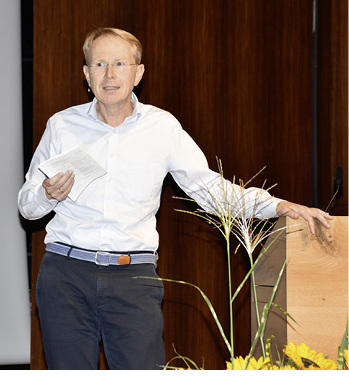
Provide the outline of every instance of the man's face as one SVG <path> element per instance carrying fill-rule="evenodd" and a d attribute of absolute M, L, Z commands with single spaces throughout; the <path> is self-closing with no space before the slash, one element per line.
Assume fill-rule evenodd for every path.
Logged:
<path fill-rule="evenodd" d="M 131 94 L 134 86 L 138 85 L 144 72 L 144 65 L 132 66 L 126 66 L 118 68 L 111 66 L 119 62 L 127 64 L 135 64 L 132 45 L 120 37 L 108 36 L 101 36 L 94 41 L 90 51 L 90 56 L 88 60 L 88 66 L 84 66 L 83 70 L 88 83 L 99 102 L 109 108 L 122 109 L 131 102 Z M 109 64 L 105 69 L 101 68 L 95 67 L 97 63 Z"/>

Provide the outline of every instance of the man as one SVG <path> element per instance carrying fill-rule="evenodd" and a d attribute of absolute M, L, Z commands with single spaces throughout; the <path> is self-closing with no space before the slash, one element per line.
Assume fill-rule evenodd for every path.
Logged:
<path fill-rule="evenodd" d="M 39 272 L 36 293 L 46 359 L 49 369 L 96 369 L 99 355 L 99 344 L 102 337 L 107 360 L 111 369 L 158 369 L 165 363 L 162 335 L 163 323 L 161 304 L 163 294 L 162 283 L 156 280 L 134 278 L 138 276 L 156 277 L 156 270 L 158 239 L 155 216 L 160 204 L 160 197 L 163 179 L 169 171 L 180 187 L 191 197 L 201 204 L 212 206 L 208 193 L 201 189 L 201 182 L 219 194 L 220 176 L 209 169 L 203 153 L 171 114 L 155 107 L 140 103 L 132 91 L 142 78 L 145 66 L 141 63 L 141 44 L 134 36 L 122 30 L 103 28 L 89 33 L 83 47 L 86 63 L 83 69 L 88 84 L 95 96 L 93 102 L 69 108 L 51 117 L 33 158 L 23 186 L 19 194 L 19 208 L 23 216 L 29 219 L 38 219 L 54 210 L 56 216 L 47 224 L 46 253 Z M 107 174 L 91 183 L 74 202 L 68 196 L 74 184 L 74 174 L 71 169 L 47 179 L 38 168 L 41 163 L 78 145 L 106 170 Z M 267 218 L 285 215 L 295 218 L 301 216 L 307 220 L 311 231 L 315 231 L 313 218 L 318 218 L 325 227 L 329 227 L 327 220 L 331 218 L 327 213 L 270 197 L 268 193 L 259 189 L 245 190 L 246 202 L 258 199 L 258 204 L 254 212 L 255 217 Z"/>

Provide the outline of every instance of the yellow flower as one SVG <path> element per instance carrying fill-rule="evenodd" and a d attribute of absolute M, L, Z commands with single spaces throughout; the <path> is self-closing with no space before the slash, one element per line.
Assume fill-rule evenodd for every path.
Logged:
<path fill-rule="evenodd" d="M 345 351 L 344 349 L 344 355 L 343 353 L 344 357 L 345 369 L 349 370 L 348 369 L 348 349 L 346 349 Z"/>
<path fill-rule="evenodd" d="M 316 351 L 310 349 L 310 347 L 303 343 L 299 344 L 301 345 L 290 343 L 284 348 L 284 354 L 293 362 L 299 369 L 304 370 L 337 370 L 337 364 L 333 360 L 325 358 L 322 353 L 316 353 Z"/>
<path fill-rule="evenodd" d="M 267 370 L 271 368 L 269 360 L 264 360 L 263 356 L 259 358 L 258 361 L 253 357 L 251 357 L 248 364 L 247 369 L 248 370 Z M 239 357 L 234 358 L 234 370 L 245 370 L 246 363 L 248 359 L 248 356 L 244 358 L 243 359 L 240 355 Z M 232 370 L 232 363 L 230 362 L 226 362 L 227 368 L 225 369 L 229 370 Z"/>
<path fill-rule="evenodd" d="M 295 367 L 291 365 L 287 365 L 279 367 L 280 366 L 273 365 L 271 369 L 272 370 L 296 370 L 296 368 Z"/>

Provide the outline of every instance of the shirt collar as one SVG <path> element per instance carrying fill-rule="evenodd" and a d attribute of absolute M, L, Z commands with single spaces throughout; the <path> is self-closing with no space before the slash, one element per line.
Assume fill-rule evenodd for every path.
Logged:
<path fill-rule="evenodd" d="M 137 122 L 141 115 L 140 105 L 137 97 L 132 91 L 131 100 L 131 101 L 134 107 L 133 112 L 131 116 L 125 119 L 125 122 Z M 98 101 L 96 97 L 94 97 L 94 98 L 90 104 L 87 113 L 87 115 L 92 117 L 96 120 L 98 120 L 98 117 L 96 108 L 96 104 Z"/>

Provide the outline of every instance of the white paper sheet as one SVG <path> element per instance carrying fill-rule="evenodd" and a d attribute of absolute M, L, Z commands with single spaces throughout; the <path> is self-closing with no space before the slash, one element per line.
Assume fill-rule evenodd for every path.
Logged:
<path fill-rule="evenodd" d="M 100 166 L 91 156 L 79 147 L 76 147 L 50 159 L 39 165 L 39 169 L 48 177 L 52 177 L 60 172 L 66 173 L 69 169 L 73 170 L 75 177 L 75 181 L 71 191 L 68 196 L 72 200 L 75 202 L 84 189 L 93 181 L 107 173 L 105 169 Z"/>

